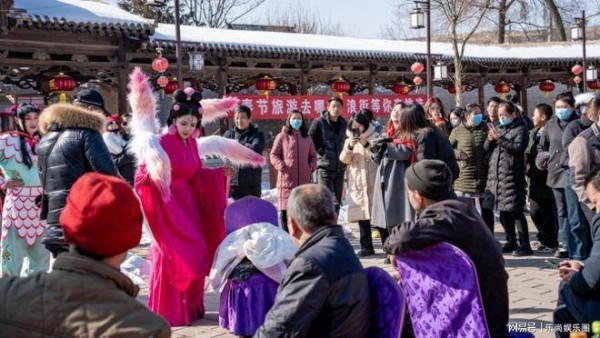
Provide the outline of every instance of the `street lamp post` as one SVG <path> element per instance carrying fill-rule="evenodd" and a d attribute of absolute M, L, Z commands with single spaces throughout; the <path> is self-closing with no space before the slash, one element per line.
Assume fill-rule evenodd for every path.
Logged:
<path fill-rule="evenodd" d="M 426 74 L 427 88 L 427 92 L 428 98 L 432 97 L 433 95 L 432 77 L 431 70 L 431 21 L 430 0 L 424 1 L 414 1 L 416 6 L 411 15 L 411 29 L 420 29 L 425 27 L 424 23 L 425 19 L 427 21 L 426 26 L 427 31 L 426 35 L 427 41 L 427 59 L 426 64 L 427 70 Z M 426 5 L 424 10 L 419 7 L 419 5 Z"/>
<path fill-rule="evenodd" d="M 181 56 L 182 48 L 181 44 L 180 25 L 180 5 L 179 0 L 174 0 L 175 22 L 176 44 L 176 60 L 177 74 L 178 88 L 183 90 L 183 84 L 182 65 Z M 160 7 L 165 4 L 165 0 L 147 0 L 147 5 L 156 7 Z"/>
<path fill-rule="evenodd" d="M 583 70 L 583 91 L 585 92 L 587 88 L 587 76 L 588 70 L 586 66 L 586 23 L 585 10 L 582 10 L 582 14 L 580 18 L 575 18 L 576 25 L 571 28 L 571 36 L 574 41 L 582 40 L 583 52 L 583 60 L 582 64 Z"/>

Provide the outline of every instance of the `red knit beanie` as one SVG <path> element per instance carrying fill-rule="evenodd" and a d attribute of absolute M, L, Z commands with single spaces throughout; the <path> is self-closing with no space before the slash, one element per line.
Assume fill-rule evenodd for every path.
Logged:
<path fill-rule="evenodd" d="M 60 223 L 63 229 L 66 242 L 84 250 L 89 253 L 104 257 L 114 256 L 123 253 L 139 244 L 141 238 L 143 217 L 141 206 L 132 189 L 125 181 L 119 178 L 97 173 L 87 173 L 78 179 L 72 187 L 65 207 L 60 217 Z"/>

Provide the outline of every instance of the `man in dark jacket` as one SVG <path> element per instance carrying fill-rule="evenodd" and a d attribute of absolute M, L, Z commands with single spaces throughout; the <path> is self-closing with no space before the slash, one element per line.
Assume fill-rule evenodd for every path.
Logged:
<path fill-rule="evenodd" d="M 138 245 L 141 237 L 143 217 L 139 202 L 130 186 L 120 178 L 94 173 L 89 173 L 82 176 L 73 186 L 60 220 L 63 226 L 66 240 L 71 246 L 71 252 L 61 254 L 55 261 L 52 272 L 25 278 L 11 277 L 0 278 L 0 333 L 4 337 L 170 337 L 170 327 L 166 321 L 135 299 L 139 289 L 131 280 L 118 270 L 130 249 Z"/>
<path fill-rule="evenodd" d="M 452 175 L 444 162 L 437 160 L 422 160 L 408 168 L 405 180 L 409 195 L 410 202 L 419 215 L 418 221 L 404 223 L 391 229 L 391 233 L 384 246 L 384 251 L 392 255 L 413 251 L 441 242 L 447 242 L 461 249 L 468 255 L 475 265 L 488 325 L 492 337 L 508 337 L 507 327 L 509 310 L 507 281 L 508 275 L 504 268 L 504 260 L 498 243 L 477 212 L 472 208 L 457 200 L 452 188 Z"/>
<path fill-rule="evenodd" d="M 262 131 L 260 131 L 256 125 L 251 123 L 251 111 L 249 107 L 242 105 L 237 108 L 234 117 L 235 126 L 224 133 L 223 137 L 236 140 L 241 144 L 257 153 L 262 155 L 265 145 L 265 137 Z M 243 168 L 238 171 L 237 175 L 231 178 L 230 197 L 236 200 L 249 195 L 259 197 L 261 197 L 262 168 Z"/>
<path fill-rule="evenodd" d="M 558 246 L 557 233 L 557 219 L 555 206 L 555 202 L 551 188 L 546 185 L 547 173 L 545 170 L 540 170 L 536 165 L 536 159 L 538 151 L 538 147 L 543 130 L 553 115 L 552 107 L 542 102 L 535 107 L 533 117 L 534 128 L 529 133 L 529 143 L 525 153 L 526 159 L 526 174 L 529 179 L 529 188 L 530 214 L 533 222 L 538 231 L 537 236 L 540 245 L 535 249 L 541 253 L 550 253 L 555 251 Z"/>
<path fill-rule="evenodd" d="M 600 320 L 600 214 L 596 213 L 593 219 L 592 226 L 592 236 L 593 240 L 591 254 L 583 263 L 575 260 L 566 260 L 560 263 L 558 269 L 559 275 L 562 280 L 559 289 L 559 294 L 558 305 L 554 313 L 554 323 L 559 324 L 591 324 L 593 321 Z M 585 179 L 585 187 L 587 195 L 590 200 L 595 206 L 596 210 L 600 210 L 600 171 L 594 171 Z M 557 337 L 568 337 L 570 333 L 557 333 Z"/>
<path fill-rule="evenodd" d="M 41 215 L 48 225 L 42 242 L 55 256 L 62 252 L 67 251 L 59 219 L 71 187 L 76 180 L 87 172 L 97 172 L 115 176 L 120 176 L 101 134 L 105 118 L 101 113 L 92 111 L 70 104 L 55 104 L 44 109 L 39 119 L 40 131 L 44 136 L 36 147 L 42 185 L 47 196 L 47 216 Z"/>
<path fill-rule="evenodd" d="M 323 112 L 322 115 L 313 121 L 308 132 L 312 139 L 318 155 L 317 168 L 317 175 L 318 183 L 327 187 L 336 196 L 336 210 L 339 210 L 341 203 L 343 189 L 345 165 L 339 159 L 346 137 L 347 122 L 341 115 L 343 104 L 342 99 L 335 97 L 328 100 L 328 110 Z"/>
<path fill-rule="evenodd" d="M 569 227 L 566 185 L 566 172 L 568 168 L 568 150 L 562 146 L 563 132 L 569 123 L 574 120 L 579 119 L 576 113 L 562 113 L 574 107 L 575 101 L 573 95 L 569 92 L 560 94 L 556 97 L 555 104 L 556 116 L 550 119 L 543 131 L 538 148 L 538 163 L 542 164 L 542 168 L 547 170 L 547 182 L 548 187 L 552 188 L 556 204 L 558 228 L 558 238 L 560 246 L 554 255 L 559 258 L 568 258 L 569 254 L 566 249 L 569 241 Z M 547 159 L 540 161 L 540 157 Z M 560 117 L 557 112 L 561 112 Z"/>
<path fill-rule="evenodd" d="M 288 202 L 288 210 L 290 233 L 301 245 L 286 271 L 281 283 L 273 306 L 267 314 L 264 325 L 259 329 L 254 337 L 308 337 L 312 338 L 329 337 L 362 338 L 368 336 L 371 313 L 368 282 L 367 277 L 351 245 L 344 235 L 342 227 L 336 225 L 337 215 L 335 210 L 333 194 L 323 185 L 306 184 L 292 190 Z"/>

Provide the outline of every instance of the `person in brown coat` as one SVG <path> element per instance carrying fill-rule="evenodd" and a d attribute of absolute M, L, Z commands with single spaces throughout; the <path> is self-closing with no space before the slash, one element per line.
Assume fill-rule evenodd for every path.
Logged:
<path fill-rule="evenodd" d="M 281 215 L 281 226 L 283 230 L 288 231 L 287 224 L 287 201 L 292 189 L 302 184 L 311 183 L 311 173 L 317 168 L 317 154 L 312 139 L 308 134 L 308 128 L 303 115 L 299 110 L 293 110 L 289 115 L 281 132 L 276 137 L 270 155 L 270 159 L 271 163 L 278 173 L 276 188 L 278 193 L 278 204 Z"/>
<path fill-rule="evenodd" d="M 2 338 L 23 337 L 34 338 L 53 337 L 171 337 L 170 325 L 162 318 L 153 313 L 135 299 L 139 289 L 131 280 L 119 271 L 120 265 L 124 260 L 128 250 L 138 245 L 141 237 L 143 216 L 140 205 L 131 187 L 122 179 L 97 173 L 88 173 L 79 178 L 72 187 L 60 219 L 66 242 L 70 245 L 70 251 L 58 256 L 50 273 L 44 273 L 25 278 L 9 277 L 0 279 L 0 330 Z"/>

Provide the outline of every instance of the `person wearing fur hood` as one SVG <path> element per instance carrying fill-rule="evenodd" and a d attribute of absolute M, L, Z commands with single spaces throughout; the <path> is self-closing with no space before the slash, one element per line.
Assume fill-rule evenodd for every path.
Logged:
<path fill-rule="evenodd" d="M 349 187 L 348 222 L 358 222 L 360 233 L 360 244 L 361 248 L 357 253 L 359 257 L 367 256 L 375 254 L 372 241 L 370 220 L 373 201 L 373 195 L 374 187 L 378 166 L 371 158 L 371 154 L 369 148 L 369 144 L 380 136 L 375 130 L 375 128 L 368 117 L 373 115 L 368 109 L 363 109 L 348 123 L 347 136 L 343 148 L 339 158 L 341 162 L 347 165 L 347 175 Z"/>
<path fill-rule="evenodd" d="M 72 186 L 79 177 L 88 172 L 96 172 L 113 176 L 120 176 L 101 134 L 105 121 L 104 115 L 100 112 L 89 110 L 72 104 L 60 103 L 49 106 L 41 113 L 39 121 L 39 129 L 43 137 L 37 146 L 38 160 L 41 183 L 45 194 L 41 200 L 41 208 L 40 217 L 47 221 L 47 228 L 42 242 L 51 253 L 56 257 L 59 253 L 68 251 L 68 247 L 65 243 L 62 228 L 59 222 L 60 215 L 65 207 L 67 197 Z"/>

